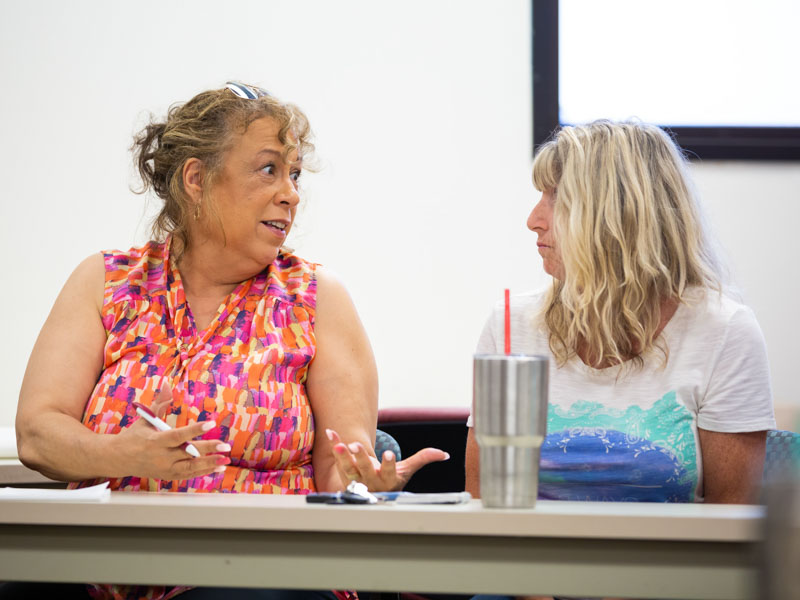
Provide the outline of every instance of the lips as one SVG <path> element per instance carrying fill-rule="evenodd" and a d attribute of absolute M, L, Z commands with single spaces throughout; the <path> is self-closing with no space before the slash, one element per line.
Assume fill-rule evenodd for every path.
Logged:
<path fill-rule="evenodd" d="M 273 234 L 279 237 L 285 237 L 289 224 L 288 222 L 280 220 L 265 220 L 260 222 Z"/>
<path fill-rule="evenodd" d="M 274 220 L 268 221 L 260 221 L 265 225 L 276 228 L 282 231 L 286 230 L 287 224 L 286 222 Z"/>

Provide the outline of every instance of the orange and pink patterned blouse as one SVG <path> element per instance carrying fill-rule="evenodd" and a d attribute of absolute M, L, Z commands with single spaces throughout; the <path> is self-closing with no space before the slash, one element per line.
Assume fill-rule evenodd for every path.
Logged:
<path fill-rule="evenodd" d="M 186 300 L 179 271 L 171 261 L 168 242 L 152 242 L 125 252 L 104 252 L 106 278 L 101 318 L 107 334 L 102 372 L 84 411 L 83 423 L 98 434 L 115 434 L 138 418 L 131 404 L 134 400 L 149 406 L 166 380 L 173 388 L 173 401 L 164 420 L 174 428 L 211 419 L 218 425 L 202 437 L 229 442 L 231 464 L 222 472 L 192 479 L 173 481 L 126 477 L 110 480 L 111 490 L 175 492 L 215 492 L 305 494 L 315 490 L 311 454 L 314 441 L 314 421 L 305 386 L 309 365 L 315 354 L 316 265 L 284 252 L 263 272 L 237 286 L 224 302 L 208 328 L 198 331 Z M 91 585 L 93 596 L 107 598 L 170 598 L 187 588 L 170 588 Z M 97 484 L 101 479 L 72 484 L 79 487 Z"/>
<path fill-rule="evenodd" d="M 104 368 L 86 407 L 82 422 L 96 433 L 115 434 L 138 418 L 131 404 L 134 400 L 149 406 L 166 380 L 171 384 L 174 399 L 164 420 L 174 428 L 211 419 L 219 425 L 202 437 L 229 442 L 231 464 L 223 472 L 180 482 L 127 477 L 110 481 L 111 490 L 136 491 L 285 493 L 307 493 L 314 490 L 311 450 L 314 442 L 313 416 L 305 388 L 308 366 L 315 353 L 314 323 L 316 294 L 315 265 L 290 254 L 281 254 L 264 272 L 238 285 L 222 305 L 208 328 L 198 332 L 185 298 L 180 273 L 170 260 L 168 243 L 151 242 L 141 248 L 104 253 L 106 272 L 102 319 L 108 336 L 104 351 Z M 93 485 L 98 481 L 86 481 L 80 485 Z"/>

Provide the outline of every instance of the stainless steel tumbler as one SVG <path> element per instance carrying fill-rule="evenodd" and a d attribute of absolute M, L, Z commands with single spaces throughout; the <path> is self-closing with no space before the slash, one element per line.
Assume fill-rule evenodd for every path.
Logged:
<path fill-rule="evenodd" d="M 497 508 L 532 508 L 535 504 L 537 495 L 540 452 L 546 432 L 548 400 L 548 360 L 547 356 L 521 355 L 478 355 L 473 356 L 473 426 L 480 453 L 480 491 L 483 506 Z"/>

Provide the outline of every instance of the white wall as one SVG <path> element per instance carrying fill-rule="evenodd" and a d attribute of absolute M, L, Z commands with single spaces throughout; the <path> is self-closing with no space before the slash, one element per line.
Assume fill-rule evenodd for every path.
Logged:
<path fill-rule="evenodd" d="M 797 345 L 800 338 L 800 235 L 797 230 L 800 219 L 800 163 L 731 162 L 698 163 L 694 169 L 696 180 L 719 239 L 725 248 L 738 285 L 746 303 L 754 309 L 765 336 L 768 348 L 775 400 L 779 413 L 779 427 L 800 429 L 800 390 L 796 375 L 798 368 Z M 783 405 L 791 405 L 794 410 L 784 410 Z"/>
<path fill-rule="evenodd" d="M 0 7 L 0 130 L 4 142 L 0 146 L 0 248 L 5 263 L 0 276 L 0 324 L 8 342 L 0 347 L 0 426 L 12 424 L 23 369 L 39 328 L 68 273 L 84 256 L 104 248 L 126 248 L 147 239 L 148 222 L 144 199 L 128 191 L 134 181 L 128 146 L 150 111 L 161 116 L 169 104 L 232 78 L 259 84 L 304 108 L 316 133 L 322 172 L 306 177 L 307 199 L 292 241 L 300 254 L 334 269 L 348 285 L 370 335 L 381 372 L 381 406 L 470 403 L 471 353 L 486 315 L 505 287 L 519 291 L 544 284 L 533 236 L 523 225 L 534 198 L 530 180 L 530 8 L 527 0 L 497 2 L 408 0 L 401 3 L 345 0 L 190 2 L 141 0 L 136 2 L 7 0 Z M 800 402 L 792 376 L 792 343 L 797 337 L 798 249 L 793 225 L 799 221 L 799 165 L 713 164 L 695 167 L 719 231 L 738 269 L 739 279 L 764 328 L 770 348 L 777 399 Z"/>

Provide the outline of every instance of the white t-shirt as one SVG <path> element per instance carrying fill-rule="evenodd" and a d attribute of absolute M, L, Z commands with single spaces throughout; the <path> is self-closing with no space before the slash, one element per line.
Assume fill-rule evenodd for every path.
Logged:
<path fill-rule="evenodd" d="M 662 332 L 670 354 L 665 366 L 660 351 L 646 357 L 643 368 L 624 371 L 623 365 L 599 370 L 589 367 L 576 358 L 557 369 L 539 313 L 547 292 L 541 291 L 511 297 L 511 352 L 517 354 L 538 354 L 550 357 L 548 433 L 541 452 L 539 497 L 547 499 L 690 502 L 702 500 L 702 461 L 697 428 L 720 432 L 748 432 L 775 428 L 766 345 L 751 309 L 713 291 L 695 290 L 688 293 L 689 304 L 681 304 Z M 503 354 L 504 306 L 498 305 L 488 320 L 477 347 L 477 353 Z"/>

